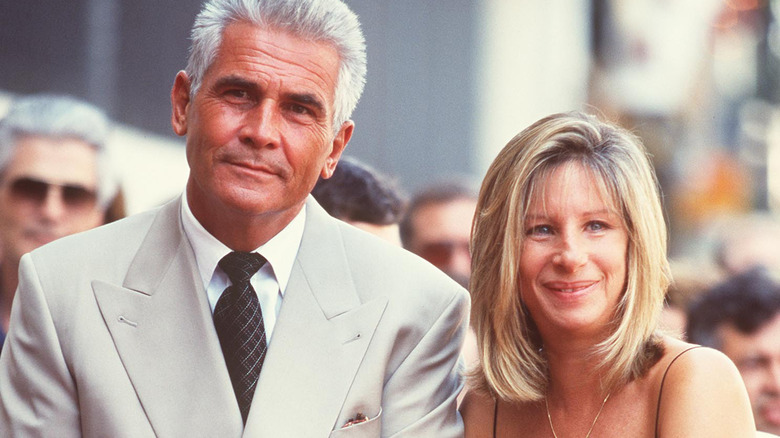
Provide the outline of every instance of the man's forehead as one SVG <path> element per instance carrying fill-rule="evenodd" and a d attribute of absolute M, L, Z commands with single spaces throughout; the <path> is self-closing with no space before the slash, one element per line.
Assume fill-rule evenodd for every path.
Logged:
<path fill-rule="evenodd" d="M 780 312 L 774 318 L 762 326 L 756 331 L 752 333 L 745 333 L 741 331 L 732 323 L 728 323 L 721 325 L 718 329 L 718 334 L 722 344 L 723 351 L 728 354 L 744 354 L 753 353 L 764 350 L 780 353 L 780 345 L 777 341 L 780 337 Z"/>
<path fill-rule="evenodd" d="M 69 137 L 63 138 L 40 136 L 21 136 L 15 143 L 15 147 L 10 159 L 3 171 L 4 178 L 8 178 L 21 176 L 32 177 L 55 183 L 72 183 L 76 182 L 91 185 L 95 183 L 98 163 L 97 149 L 85 141 Z"/>
<path fill-rule="evenodd" d="M 299 37 L 288 31 L 271 28 L 263 28 L 251 23 L 240 21 L 228 25 L 223 32 L 222 40 L 212 64 L 206 71 L 206 76 L 211 76 L 209 82 L 223 83 L 227 78 L 240 78 L 248 85 L 252 84 L 267 85 L 271 83 L 281 84 L 294 94 L 307 95 L 320 95 L 328 106 L 333 105 L 340 64 L 338 52 L 332 44 L 322 41 L 311 40 Z"/>
<path fill-rule="evenodd" d="M 303 37 L 288 30 L 272 27 L 262 27 L 246 21 L 238 21 L 228 25 L 223 32 L 220 45 L 217 51 L 216 57 L 230 53 L 242 55 L 247 57 L 266 58 L 271 58 L 275 61 L 293 65 L 303 69 L 318 70 L 320 74 L 325 74 L 335 83 L 340 65 L 340 57 L 337 48 L 329 41 Z"/>

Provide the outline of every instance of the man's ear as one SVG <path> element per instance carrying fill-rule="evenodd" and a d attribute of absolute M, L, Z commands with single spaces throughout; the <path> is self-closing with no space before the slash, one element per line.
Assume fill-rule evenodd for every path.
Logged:
<path fill-rule="evenodd" d="M 326 159 L 325 163 L 321 171 L 321 176 L 323 179 L 327 179 L 331 177 L 342 154 L 347 145 L 350 140 L 354 130 L 354 121 L 348 120 L 342 124 L 341 128 L 334 138 L 332 144 L 332 149 L 329 155 Z"/>
<path fill-rule="evenodd" d="M 174 132 L 181 137 L 187 134 L 187 111 L 190 101 L 190 90 L 191 82 L 185 71 L 181 70 L 176 76 L 171 92 L 171 98 L 172 110 L 171 121 Z"/>

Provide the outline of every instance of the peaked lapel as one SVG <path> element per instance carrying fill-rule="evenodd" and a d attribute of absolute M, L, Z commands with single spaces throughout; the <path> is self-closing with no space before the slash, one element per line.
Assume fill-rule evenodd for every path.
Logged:
<path fill-rule="evenodd" d="M 349 389 L 387 304 L 387 297 L 361 303 L 354 286 L 338 224 L 310 196 L 307 201 L 306 224 L 301 244 L 261 373 L 246 426 L 245 436 L 287 436 L 326 437 L 332 431 Z"/>
<path fill-rule="evenodd" d="M 97 281 L 93 282 L 93 291 L 124 366 L 157 436 L 241 436 L 241 418 L 213 324 L 205 292 L 198 275 L 193 252 L 180 224 L 180 199 L 163 206 L 152 225 L 129 269 L 122 287 Z"/>

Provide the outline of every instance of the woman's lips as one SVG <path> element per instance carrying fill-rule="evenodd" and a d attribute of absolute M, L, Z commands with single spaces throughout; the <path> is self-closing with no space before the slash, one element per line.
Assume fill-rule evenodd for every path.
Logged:
<path fill-rule="evenodd" d="M 598 282 L 587 280 L 587 281 L 567 282 L 554 281 L 550 282 L 545 282 L 544 285 L 546 288 L 555 292 L 564 293 L 576 293 L 581 292 L 589 288 Z"/>

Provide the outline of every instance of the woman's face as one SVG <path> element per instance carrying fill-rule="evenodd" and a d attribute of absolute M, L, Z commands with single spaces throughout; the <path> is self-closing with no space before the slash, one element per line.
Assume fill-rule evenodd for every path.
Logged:
<path fill-rule="evenodd" d="M 519 280 L 522 298 L 542 336 L 563 331 L 568 336 L 601 336 L 614 314 L 626 282 L 628 236 L 622 218 L 612 200 L 603 195 L 596 177 L 580 163 L 563 163 L 552 171 L 548 179 L 542 182 L 542 196 L 533 197 L 528 211 L 519 269 Z"/>

